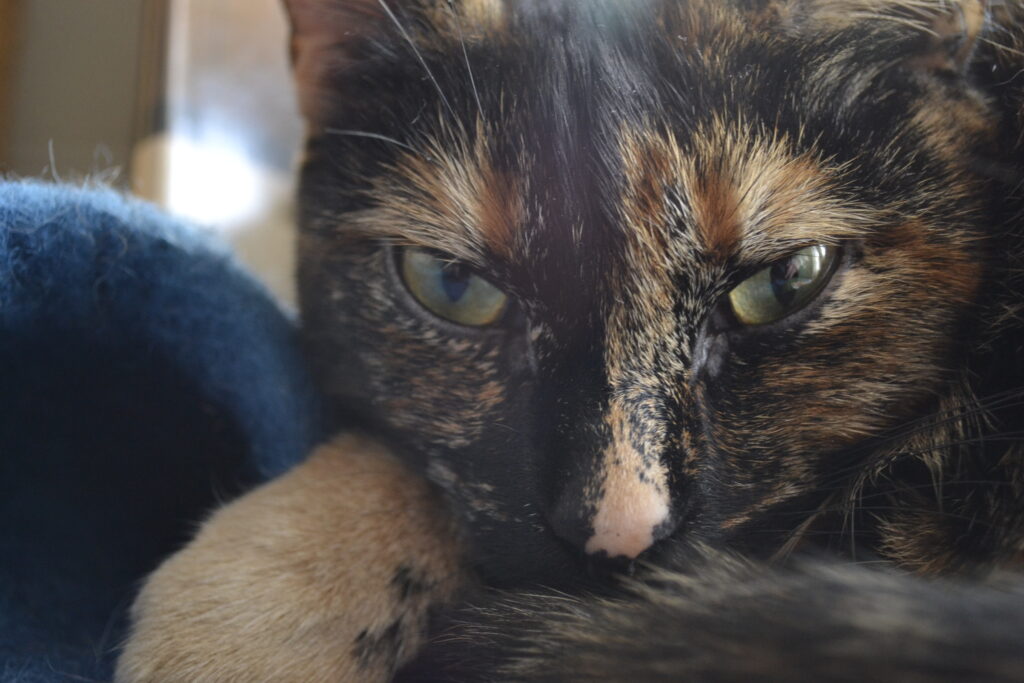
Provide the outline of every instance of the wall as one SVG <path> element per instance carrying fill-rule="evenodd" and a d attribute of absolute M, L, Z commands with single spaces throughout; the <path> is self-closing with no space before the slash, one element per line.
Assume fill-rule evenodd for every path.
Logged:
<path fill-rule="evenodd" d="M 0 0 L 0 173 L 73 181 L 87 177 L 126 188 L 203 227 L 223 233 L 242 259 L 284 303 L 294 300 L 292 209 L 294 165 L 301 143 L 302 126 L 298 117 L 287 64 L 287 25 L 280 0 Z"/>
<path fill-rule="evenodd" d="M 8 80 L 6 121 L 0 130 L 4 143 L 0 169 L 20 175 L 74 177 L 95 173 L 110 179 L 120 169 L 120 178 L 127 182 L 133 142 L 140 133 L 139 95 L 143 79 L 140 38 L 147 3 L 136 0 L 21 0 L 13 51 L 13 76 Z"/>

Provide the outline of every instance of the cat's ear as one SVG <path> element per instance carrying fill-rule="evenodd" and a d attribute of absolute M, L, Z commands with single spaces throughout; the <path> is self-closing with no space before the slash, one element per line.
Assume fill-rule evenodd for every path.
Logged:
<path fill-rule="evenodd" d="M 506 0 L 284 0 L 291 27 L 291 59 L 302 111 L 307 120 L 314 123 L 321 121 L 324 114 L 338 104 L 343 93 L 338 90 L 338 76 L 359 60 L 362 48 L 372 41 L 387 36 L 402 41 L 415 41 L 426 35 L 457 35 L 459 40 L 467 40 L 502 26 Z"/>
<path fill-rule="evenodd" d="M 898 36 L 906 51 L 906 58 L 912 66 L 935 71 L 964 72 L 987 20 L 988 0 L 768 0 L 766 14 L 771 15 L 785 25 L 806 34 L 837 31 L 858 26 L 877 29 L 890 36 Z M 874 37 L 868 32 L 863 39 L 870 41 Z"/>
<path fill-rule="evenodd" d="M 339 95 L 332 89 L 333 74 L 341 72 L 353 63 L 359 45 L 384 29 L 382 24 L 389 19 L 390 6 L 376 0 L 284 0 L 291 27 L 290 54 L 294 76 L 297 83 L 300 107 L 307 120 L 317 121 Z"/>

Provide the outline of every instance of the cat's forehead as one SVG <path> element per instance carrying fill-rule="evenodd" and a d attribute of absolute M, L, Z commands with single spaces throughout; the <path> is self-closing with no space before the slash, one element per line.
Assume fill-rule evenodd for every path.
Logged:
<path fill-rule="evenodd" d="M 629 234 L 712 258 L 766 259 L 805 243 L 842 239 L 864 225 L 857 201 L 837 201 L 836 191 L 847 163 L 819 143 L 822 134 L 809 128 L 801 79 L 783 84 L 785 66 L 728 68 L 719 62 L 711 69 L 702 55 L 677 55 L 685 36 L 664 38 L 660 49 L 631 45 L 631 31 L 596 31 L 584 45 L 566 46 L 544 37 L 456 50 L 450 59 L 423 57 L 438 96 L 406 131 L 395 131 L 406 143 L 376 185 L 388 225 L 406 227 L 401 237 L 470 261 L 535 262 L 539 255 L 564 253 L 569 261 L 630 239 Z"/>
<path fill-rule="evenodd" d="M 393 242 L 428 247 L 483 266 L 546 262 L 554 269 L 610 258 L 646 249 L 644 264 L 679 268 L 708 260 L 763 263 L 809 243 L 837 242 L 869 231 L 893 178 L 927 155 L 926 134 L 950 157 L 963 156 L 944 128 L 978 114 L 969 102 L 960 109 L 952 97 L 935 107 L 913 72 L 894 65 L 894 48 L 878 51 L 879 34 L 843 28 L 817 35 L 791 35 L 780 27 L 776 3 L 761 3 L 764 12 L 738 11 L 732 3 L 512 2 L 476 0 L 437 7 L 365 68 L 379 105 L 352 126 L 378 125 L 380 133 L 399 142 L 372 184 L 376 211 L 359 220 Z M 921 177 L 935 171 L 919 163 Z"/>
<path fill-rule="evenodd" d="M 716 261 L 761 261 L 780 256 L 798 245 L 856 237 L 871 224 L 871 210 L 855 200 L 836 196 L 844 170 L 841 164 L 799 149 L 783 136 L 763 137 L 726 124 L 688 133 L 688 144 L 683 144 L 672 129 L 625 122 L 601 141 L 607 146 L 595 167 L 587 168 L 582 160 L 547 154 L 502 156 L 505 140 L 482 124 L 469 144 L 433 145 L 429 152 L 403 152 L 380 191 L 380 208 L 389 215 L 384 221 L 412 244 L 447 252 L 471 262 L 494 260 L 508 263 L 530 261 L 558 249 L 583 258 L 596 249 L 638 243 L 662 257 L 704 258 Z"/>

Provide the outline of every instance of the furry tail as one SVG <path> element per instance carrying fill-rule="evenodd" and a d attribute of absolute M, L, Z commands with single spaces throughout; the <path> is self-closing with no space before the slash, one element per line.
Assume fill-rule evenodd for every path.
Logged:
<path fill-rule="evenodd" d="M 716 683 L 762 680 L 794 682 L 899 681 L 903 683 L 987 681 L 1024 681 L 1024 581 L 976 583 L 931 580 L 847 563 L 808 561 L 780 570 L 726 556 L 703 556 L 684 571 L 653 570 L 643 579 L 631 580 L 617 598 L 585 598 L 554 594 L 504 594 L 485 606 L 467 607 L 449 616 L 448 625 L 423 655 L 399 680 L 563 682 L 568 681 L 692 681 Z"/>

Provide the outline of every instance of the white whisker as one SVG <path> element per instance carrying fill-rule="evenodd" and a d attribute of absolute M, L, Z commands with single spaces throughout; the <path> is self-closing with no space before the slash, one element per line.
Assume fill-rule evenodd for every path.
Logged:
<path fill-rule="evenodd" d="M 457 118 L 455 112 L 448 99 L 445 95 L 439 83 L 427 64 L 420 51 L 405 28 L 387 4 L 385 0 L 378 0 L 379 4 L 399 31 L 404 39 L 410 47 L 436 89 L 441 99 L 451 115 Z"/>

